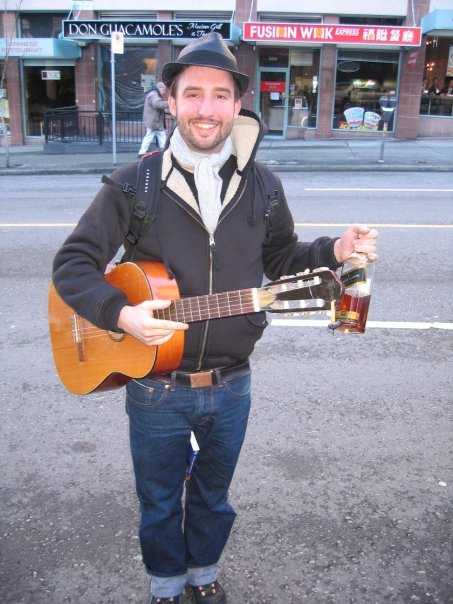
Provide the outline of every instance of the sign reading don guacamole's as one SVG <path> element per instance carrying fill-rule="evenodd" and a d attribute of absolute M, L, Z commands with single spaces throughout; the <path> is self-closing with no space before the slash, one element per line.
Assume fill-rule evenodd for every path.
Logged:
<path fill-rule="evenodd" d="M 113 33 L 118 32 L 123 34 L 125 40 L 148 39 L 192 39 L 213 31 L 221 34 L 224 39 L 228 40 L 231 36 L 231 22 L 195 21 L 165 21 L 101 20 L 64 20 L 63 25 L 63 38 L 86 40 L 106 39 L 110 40 Z"/>

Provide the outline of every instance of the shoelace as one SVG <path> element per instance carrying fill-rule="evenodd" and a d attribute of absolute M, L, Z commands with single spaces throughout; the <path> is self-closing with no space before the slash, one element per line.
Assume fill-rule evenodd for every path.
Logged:
<path fill-rule="evenodd" d="M 205 596 L 212 594 L 213 596 L 216 592 L 216 587 L 215 583 L 204 585 L 195 587 L 200 593 L 202 597 L 207 597 Z"/>

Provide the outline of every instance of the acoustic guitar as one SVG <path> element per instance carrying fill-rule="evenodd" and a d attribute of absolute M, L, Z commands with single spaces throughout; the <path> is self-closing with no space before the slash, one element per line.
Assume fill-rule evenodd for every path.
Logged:
<path fill-rule="evenodd" d="M 136 305 L 146 300 L 157 299 L 173 300 L 168 308 L 152 311 L 155 318 L 189 323 L 265 311 L 280 313 L 303 313 L 330 310 L 332 301 L 339 299 L 344 289 L 340 280 L 334 271 L 323 269 L 282 278 L 258 288 L 244 289 L 214 294 L 180 298 L 178 287 L 175 280 L 169 278 L 164 265 L 158 262 L 127 262 L 119 265 L 105 277 L 107 282 L 123 291 L 131 303 Z M 96 391 L 116 388 L 124 385 L 132 378 L 139 378 L 154 374 L 163 374 L 175 370 L 181 362 L 184 344 L 184 331 L 176 331 L 169 341 L 160 346 L 147 346 L 128 334 L 100 329 L 76 313 L 65 303 L 51 282 L 48 305 L 50 334 L 53 354 L 56 368 L 63 385 L 74 394 L 82 395 Z"/>

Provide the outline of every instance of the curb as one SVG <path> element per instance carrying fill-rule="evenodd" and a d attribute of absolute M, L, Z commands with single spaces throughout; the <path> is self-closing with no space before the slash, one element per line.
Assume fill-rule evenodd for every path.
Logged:
<path fill-rule="evenodd" d="M 260 160 L 260 163 L 267 165 L 274 172 L 453 172 L 453 165 L 410 165 L 388 164 L 382 163 L 358 165 L 342 164 L 308 164 L 280 163 L 273 161 Z M 4 168 L 0 167 L 0 175 L 10 176 L 33 175 L 70 175 L 109 174 L 126 164 L 120 164 L 116 166 L 110 166 L 54 168 L 39 167 L 31 168 Z"/>

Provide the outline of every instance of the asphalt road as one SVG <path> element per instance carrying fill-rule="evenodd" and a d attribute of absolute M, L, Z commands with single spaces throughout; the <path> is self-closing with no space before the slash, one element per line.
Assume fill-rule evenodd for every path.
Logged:
<path fill-rule="evenodd" d="M 452 506 L 452 327 L 453 176 L 449 174 L 287 174 L 282 174 L 300 236 L 308 240 L 323 234 L 338 235 L 350 221 L 380 225 L 380 255 L 367 332 L 363 337 L 329 333 L 322 317 L 274 322 L 258 344 L 252 359 L 254 402 L 248 434 L 230 496 L 239 514 L 222 560 L 220 578 L 229 595 L 229 604 L 312 604 L 453 603 L 451 552 Z M 3 372 L 0 466 L 1 475 L 0 602 L 8 603 L 59 604 L 65 602 L 95 604 L 146 603 L 149 583 L 142 568 L 137 534 L 138 513 L 129 454 L 122 390 L 78 398 L 65 391 L 55 372 L 49 344 L 46 307 L 52 257 L 99 186 L 99 176 L 29 176 L 0 178 L 1 286 L 1 356 Z"/>

